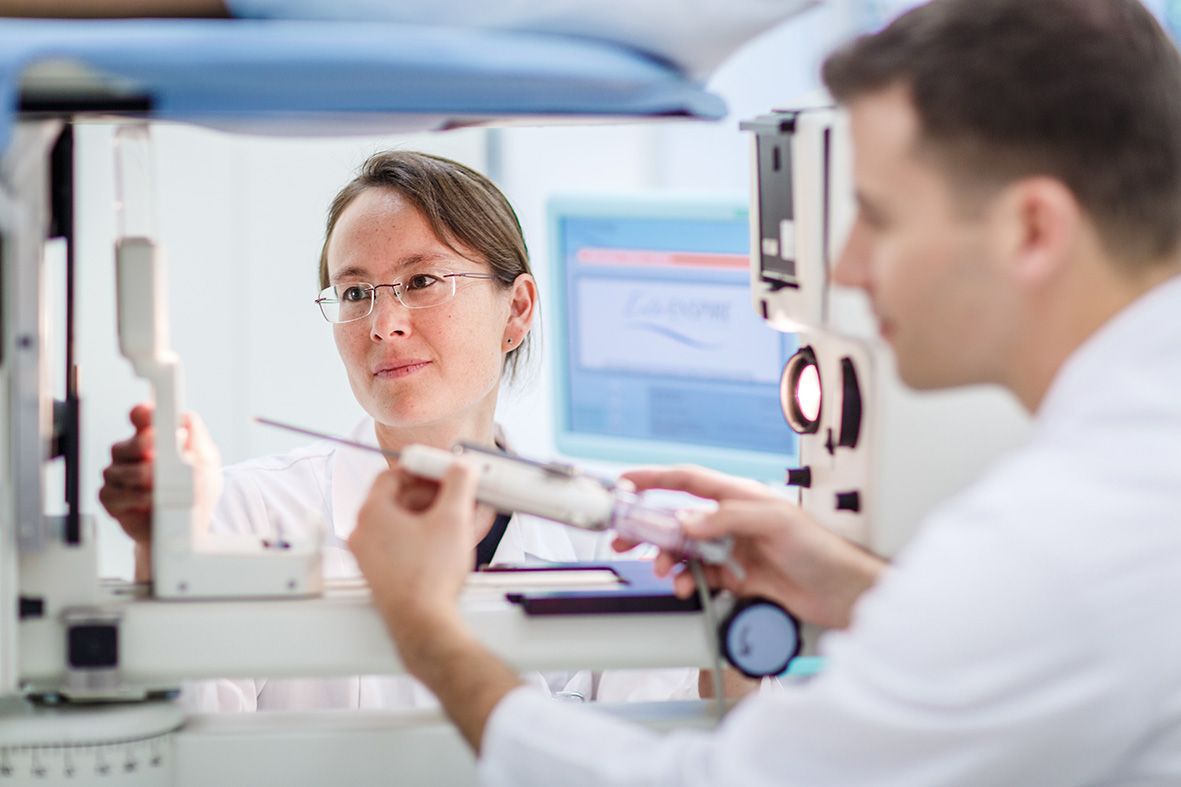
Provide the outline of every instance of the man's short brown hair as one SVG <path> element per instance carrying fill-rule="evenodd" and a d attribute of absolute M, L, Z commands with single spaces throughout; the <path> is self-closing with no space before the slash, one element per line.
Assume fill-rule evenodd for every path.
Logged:
<path fill-rule="evenodd" d="M 842 102 L 900 84 L 908 89 L 922 128 L 920 146 L 934 154 L 952 179 L 977 186 L 999 186 L 1021 177 L 1044 174 L 1064 182 L 1094 221 L 1104 243 L 1115 257 L 1130 261 L 1155 261 L 1174 253 L 1181 238 L 1181 60 L 1173 43 L 1152 15 L 1137 0 L 936 0 L 901 16 L 882 31 L 859 38 L 827 58 L 822 78 L 835 98 Z"/>

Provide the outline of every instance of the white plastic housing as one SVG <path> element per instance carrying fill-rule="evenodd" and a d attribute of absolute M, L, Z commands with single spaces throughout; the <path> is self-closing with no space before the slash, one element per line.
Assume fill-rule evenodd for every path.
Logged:
<path fill-rule="evenodd" d="M 800 346 L 813 348 L 821 378 L 821 411 L 817 431 L 800 436 L 799 467 L 810 470 L 811 485 L 800 489 L 801 505 L 821 522 L 880 553 L 891 556 L 907 542 L 925 515 L 937 504 L 971 482 L 998 455 L 1020 443 L 1028 432 L 1028 418 L 1010 395 L 992 387 L 916 394 L 899 380 L 891 352 L 877 337 L 877 324 L 864 294 L 832 285 L 831 274 L 855 217 L 853 152 L 845 113 L 828 107 L 777 116 L 779 123 L 760 117 L 753 158 L 752 261 L 752 296 L 756 311 L 774 329 L 800 333 Z M 855 371 L 860 401 L 858 439 L 855 445 L 839 445 L 846 411 L 843 361 Z M 785 266 L 769 254 L 794 263 L 795 281 L 789 285 L 774 269 Z M 855 492 L 858 511 L 846 507 Z"/>
<path fill-rule="evenodd" d="M 559 474 L 540 464 L 480 451 L 467 451 L 462 454 L 479 472 L 477 498 L 482 502 L 499 510 L 525 513 L 586 529 L 603 530 L 610 527 L 614 502 L 614 494 L 601 482 L 588 476 Z M 436 480 L 441 479 L 457 458 L 456 453 L 423 445 L 411 445 L 402 450 L 398 463 L 412 473 Z"/>
<path fill-rule="evenodd" d="M 147 237 L 120 238 L 116 247 L 119 347 L 131 362 L 137 375 L 147 380 L 153 389 L 155 437 L 153 473 L 152 564 L 153 592 L 159 598 L 211 598 L 301 596 L 320 594 L 323 584 L 319 537 L 303 543 L 265 544 L 254 536 L 209 535 L 208 526 L 213 500 L 198 500 L 194 490 L 195 470 L 183 456 L 180 434 L 182 377 L 180 363 L 168 345 L 164 253 Z M 322 528 L 311 527 L 314 534 Z"/>

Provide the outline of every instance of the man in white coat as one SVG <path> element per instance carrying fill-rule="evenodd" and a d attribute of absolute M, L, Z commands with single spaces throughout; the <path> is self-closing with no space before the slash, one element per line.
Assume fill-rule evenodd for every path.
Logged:
<path fill-rule="evenodd" d="M 455 547 L 472 525 L 475 479 L 458 463 L 439 486 L 433 506 L 416 513 L 396 504 L 398 489 L 417 481 L 397 469 L 378 478 L 349 540 L 404 662 L 434 693 L 480 757 L 481 774 L 492 785 L 594 784 L 988 785 L 1173 785 L 1181 783 L 1181 324 L 1181 59 L 1160 26 L 1136 0 L 935 0 L 829 57 L 823 72 L 828 88 L 850 110 L 859 216 L 833 276 L 869 296 L 905 382 L 921 390 L 990 382 L 1008 388 L 1037 419 L 1032 440 L 931 516 L 912 545 L 890 566 L 829 533 L 796 509 L 740 481 L 693 470 L 636 473 L 637 485 L 684 489 L 719 501 L 717 512 L 687 525 L 695 537 L 733 534 L 747 577 L 713 576 L 738 591 L 774 597 L 803 618 L 832 629 L 822 641 L 828 669 L 805 685 L 746 699 L 715 732 L 660 735 L 594 713 L 546 702 L 472 638 L 454 604 L 470 558 Z"/>

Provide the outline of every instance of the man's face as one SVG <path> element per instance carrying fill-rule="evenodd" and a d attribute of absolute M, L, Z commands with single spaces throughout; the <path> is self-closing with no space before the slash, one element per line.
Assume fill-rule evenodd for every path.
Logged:
<path fill-rule="evenodd" d="M 1001 273 L 995 232 L 990 227 L 986 199 L 973 211 L 955 197 L 951 184 L 931 157 L 918 151 L 919 123 L 906 89 L 895 87 L 855 99 L 849 106 L 854 156 L 854 177 L 859 214 L 833 275 L 835 283 L 864 290 L 870 299 L 883 337 L 893 347 L 901 379 L 915 389 L 942 388 L 995 380 L 998 349 L 1010 302 Z"/>

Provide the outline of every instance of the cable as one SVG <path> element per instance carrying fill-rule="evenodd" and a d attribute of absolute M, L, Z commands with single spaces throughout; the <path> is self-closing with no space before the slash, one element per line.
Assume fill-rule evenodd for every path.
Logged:
<path fill-rule="evenodd" d="M 687 562 L 694 578 L 706 625 L 706 640 L 711 653 L 713 668 L 714 704 L 716 717 L 719 721 L 724 717 L 726 710 L 726 701 L 722 673 L 723 666 L 721 652 L 718 640 L 720 624 L 700 560 L 695 558 Z"/>

